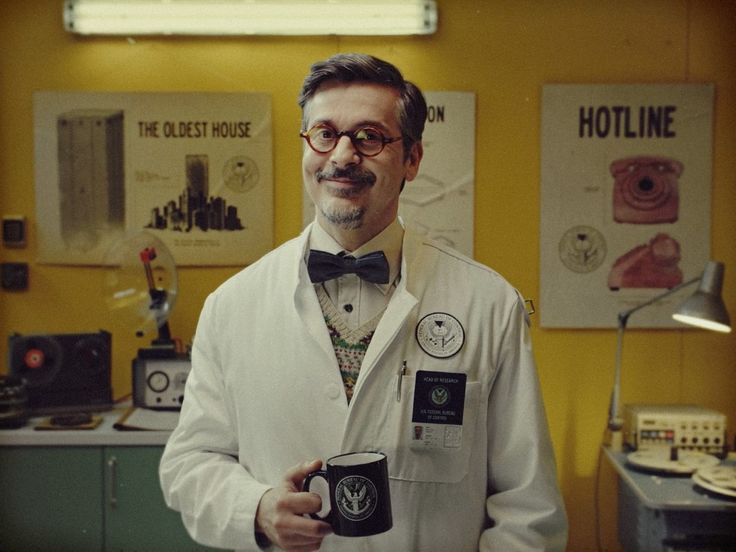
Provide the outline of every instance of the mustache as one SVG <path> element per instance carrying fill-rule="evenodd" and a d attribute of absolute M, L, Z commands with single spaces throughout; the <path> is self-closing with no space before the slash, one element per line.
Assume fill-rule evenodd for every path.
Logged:
<path fill-rule="evenodd" d="M 356 184 L 363 185 L 371 185 L 375 183 L 376 177 L 373 173 L 360 167 L 353 166 L 342 168 L 334 168 L 322 171 L 322 170 L 316 171 L 315 176 L 318 182 L 324 179 L 347 179 Z"/>

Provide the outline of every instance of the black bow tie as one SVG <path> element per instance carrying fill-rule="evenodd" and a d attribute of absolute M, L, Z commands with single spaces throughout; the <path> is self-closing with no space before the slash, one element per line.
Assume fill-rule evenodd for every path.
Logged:
<path fill-rule="evenodd" d="M 310 250 L 308 261 L 308 270 L 310 278 L 313 283 L 319 283 L 339 277 L 346 274 L 354 273 L 364 280 L 375 284 L 385 284 L 389 282 L 389 266 L 386 257 L 382 251 L 378 251 L 356 258 L 352 256 L 343 254 L 336 255 L 318 250 Z"/>

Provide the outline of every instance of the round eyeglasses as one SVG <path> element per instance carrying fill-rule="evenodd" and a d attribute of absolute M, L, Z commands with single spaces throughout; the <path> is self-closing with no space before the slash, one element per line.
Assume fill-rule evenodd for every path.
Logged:
<path fill-rule="evenodd" d="M 360 127 L 354 130 L 339 132 L 328 124 L 320 123 L 306 131 L 299 133 L 314 151 L 320 153 L 328 153 L 334 150 L 342 136 L 348 136 L 353 146 L 358 153 L 366 157 L 373 157 L 381 153 L 386 145 L 401 140 L 403 137 L 385 137 L 381 131 L 371 126 Z"/>

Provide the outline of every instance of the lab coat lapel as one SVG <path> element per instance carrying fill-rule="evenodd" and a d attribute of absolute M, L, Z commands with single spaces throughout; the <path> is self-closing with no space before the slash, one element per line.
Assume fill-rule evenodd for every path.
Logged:
<path fill-rule="evenodd" d="M 297 241 L 298 247 L 295 254 L 299 255 L 297 262 L 298 270 L 293 273 L 294 277 L 291 282 L 294 292 L 294 300 L 295 308 L 302 321 L 303 325 L 311 336 L 319 345 L 333 365 L 337 370 L 337 361 L 329 334 L 324 320 L 324 316 L 309 276 L 304 260 L 311 224 L 302 233 Z"/>
<path fill-rule="evenodd" d="M 368 376 L 381 357 L 387 347 L 399 332 L 412 312 L 418 301 L 417 297 L 410 291 L 409 283 L 411 266 L 415 257 L 417 243 L 413 234 L 405 231 L 405 238 L 402 246 L 401 279 L 378 325 L 367 350 L 361 368 L 361 375 L 362 379 Z"/>

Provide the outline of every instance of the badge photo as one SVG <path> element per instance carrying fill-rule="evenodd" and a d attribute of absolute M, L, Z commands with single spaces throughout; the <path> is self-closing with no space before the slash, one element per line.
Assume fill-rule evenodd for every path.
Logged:
<path fill-rule="evenodd" d="M 465 338 L 464 328 L 457 318 L 447 313 L 436 312 L 425 315 L 418 323 L 416 329 L 416 340 L 424 352 L 435 358 L 449 358 L 458 353 L 464 344 Z"/>

